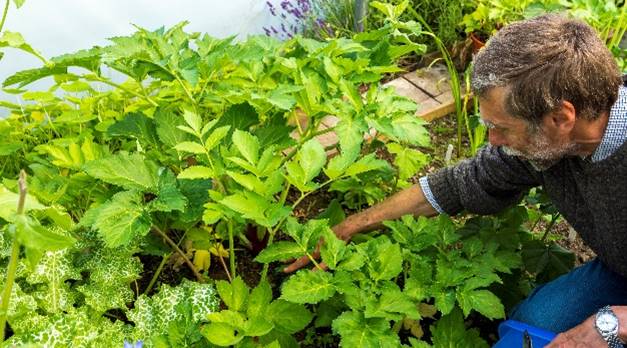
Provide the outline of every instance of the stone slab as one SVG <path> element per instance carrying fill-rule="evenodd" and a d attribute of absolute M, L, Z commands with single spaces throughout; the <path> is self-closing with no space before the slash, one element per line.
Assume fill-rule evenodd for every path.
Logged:
<path fill-rule="evenodd" d="M 436 64 L 428 68 L 419 69 L 413 72 L 408 73 L 402 76 L 402 77 L 410 82 L 415 86 L 427 92 L 433 96 L 437 96 L 450 90 L 449 81 L 449 76 L 445 65 L 441 64 Z"/>
<path fill-rule="evenodd" d="M 414 85 L 405 79 L 401 77 L 384 84 L 385 88 L 386 87 L 390 86 L 394 88 L 399 95 L 407 97 L 419 104 L 426 100 L 431 99 L 430 96 L 414 86 Z"/>

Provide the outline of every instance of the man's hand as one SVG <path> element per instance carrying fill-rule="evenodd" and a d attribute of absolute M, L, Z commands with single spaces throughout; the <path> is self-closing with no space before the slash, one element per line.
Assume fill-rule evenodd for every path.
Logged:
<path fill-rule="evenodd" d="M 565 332 L 558 335 L 546 348 L 607 348 L 608 344 L 597 331 L 594 324 L 595 322 L 595 316 L 593 315 L 577 326 Z"/>

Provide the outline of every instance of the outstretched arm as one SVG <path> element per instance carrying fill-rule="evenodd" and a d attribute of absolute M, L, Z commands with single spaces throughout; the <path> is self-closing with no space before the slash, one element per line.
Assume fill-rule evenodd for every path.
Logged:
<path fill-rule="evenodd" d="M 437 215 L 437 212 L 426 199 L 420 185 L 415 185 L 397 193 L 378 204 L 359 213 L 350 216 L 339 224 L 333 227 L 334 231 L 339 238 L 345 241 L 350 240 L 354 234 L 373 230 L 382 227 L 382 222 L 388 220 L 394 220 L 404 215 L 411 214 L 417 216 L 432 216 Z M 292 272 L 308 264 L 310 259 L 306 255 L 294 262 L 284 269 L 284 272 Z M 318 251 L 316 251 L 313 256 L 318 258 Z"/>

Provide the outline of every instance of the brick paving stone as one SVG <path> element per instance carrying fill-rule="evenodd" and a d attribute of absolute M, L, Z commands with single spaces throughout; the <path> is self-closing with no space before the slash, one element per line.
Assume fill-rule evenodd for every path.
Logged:
<path fill-rule="evenodd" d="M 449 90 L 450 90 L 449 81 L 449 76 L 446 67 L 442 64 L 436 64 L 429 68 L 419 69 L 413 72 L 408 73 L 402 76 L 416 86 L 427 92 L 433 96 L 437 96 Z"/>
<path fill-rule="evenodd" d="M 407 97 L 411 99 L 417 103 L 421 103 L 426 100 L 431 99 L 429 95 L 417 88 L 405 79 L 401 77 L 384 84 L 385 87 L 390 86 L 395 88 L 397 94 Z"/>

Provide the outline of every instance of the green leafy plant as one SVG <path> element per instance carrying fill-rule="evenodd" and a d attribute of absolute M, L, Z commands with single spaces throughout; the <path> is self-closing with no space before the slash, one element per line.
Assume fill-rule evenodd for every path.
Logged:
<path fill-rule="evenodd" d="M 312 319 L 312 314 L 304 306 L 282 300 L 272 300 L 272 289 L 266 281 L 262 281 L 251 291 L 239 276 L 230 283 L 223 281 L 217 281 L 217 288 L 228 309 L 213 313 L 208 316 L 209 323 L 202 328 L 201 332 L 210 342 L 218 346 L 253 347 L 267 347 L 274 343 L 278 346 L 285 347 L 299 345 L 291 335 L 305 328 Z"/>
<path fill-rule="evenodd" d="M 199 282 L 205 282 L 212 249 L 231 279 L 237 279 L 236 251 L 240 245 L 250 246 L 246 231 L 268 236 L 269 245 L 304 199 L 329 188 L 333 183 L 354 178 L 368 182 L 367 172 L 392 172 L 388 163 L 376 157 L 363 135 L 373 128 L 374 142 L 425 147 L 430 143 L 423 122 L 413 117 L 417 105 L 378 85 L 383 74 L 400 70 L 391 63 L 400 55 L 424 49 L 407 38 L 416 34 L 399 21 L 359 38 L 319 42 L 299 37 L 283 43 L 259 36 L 240 43 L 183 31 L 184 22 L 172 28 L 150 31 L 139 28 L 133 35 L 111 38 L 112 44 L 47 59 L 44 66 L 16 73 L 4 81 L 4 89 L 26 103 L 0 102 L 9 114 L 0 121 L 2 194 L 10 203 L 0 220 L 6 252 L 1 260 L 11 271 L 7 319 L 13 333 L 12 342 L 40 342 L 31 338 L 80 317 L 96 325 L 113 318 L 112 330 L 120 330 L 119 338 L 140 339 L 153 345 L 203 341 L 201 336 L 192 334 L 201 324 L 181 296 L 171 297 L 171 305 L 177 308 L 176 324 L 149 324 L 142 313 L 152 290 L 169 261 L 183 260 Z M 39 203 L 22 217 L 27 223 L 16 225 L 17 185 L 14 179 L 21 168 L 29 172 L 30 196 Z M 43 235 L 40 226 L 55 235 L 55 243 L 20 238 L 11 231 L 27 228 Z M 26 267 L 9 259 L 13 235 L 26 252 Z M 146 265 L 139 260 L 157 256 L 161 258 L 146 287 L 141 278 Z M 325 149 L 317 137 L 334 130 L 340 142 Z M 28 84 L 48 77 L 53 85 L 45 91 L 27 91 Z M 126 75 L 126 81 L 111 80 L 102 73 L 105 67 Z M 333 114 L 338 123 L 325 129 L 322 120 Z M 76 326 L 88 336 L 99 330 L 93 326 Z M 171 291 L 187 291 L 186 285 L 179 285 Z M 59 245 L 65 237 L 77 243 Z M 269 304 L 292 309 L 290 303 Z M 38 313 L 30 318 L 24 314 L 29 311 Z M 68 330 L 68 339 L 79 331 Z M 227 250 L 230 266 L 223 261 Z M 66 337 L 55 344 L 67 344 Z"/>
<path fill-rule="evenodd" d="M 256 259 L 262 263 L 288 259 L 305 252 L 313 260 L 312 253 L 319 238 L 326 240 L 320 251 L 322 259 L 332 272 L 300 271 L 285 282 L 281 290 L 281 299 L 296 303 L 316 304 L 331 300 L 335 296 L 339 296 L 343 304 L 332 320 L 333 331 L 341 336 L 342 346 L 399 346 L 398 331 L 404 320 L 420 320 L 419 303 L 433 303 L 438 311 L 445 316 L 458 307 L 466 317 L 474 310 L 491 319 L 504 317 L 504 308 L 496 295 L 486 288 L 491 284 L 501 282 L 500 273 L 508 273 L 521 266 L 521 257 L 515 251 L 520 246 L 515 242 L 502 247 L 496 242 L 473 235 L 463 238 L 449 218 L 444 215 L 434 221 L 423 218 L 416 220 L 408 215 L 399 221 L 385 223 L 391 230 L 391 239 L 386 236 L 379 236 L 362 243 L 347 245 L 337 239 L 323 221 L 313 219 L 303 225 L 289 219 L 286 231 L 295 242 L 278 242 L 265 249 Z M 516 234 L 516 230 L 504 231 L 505 235 Z M 399 286 L 397 282 L 402 279 L 403 287 Z M 475 339 L 481 341 L 475 333 Z"/>

